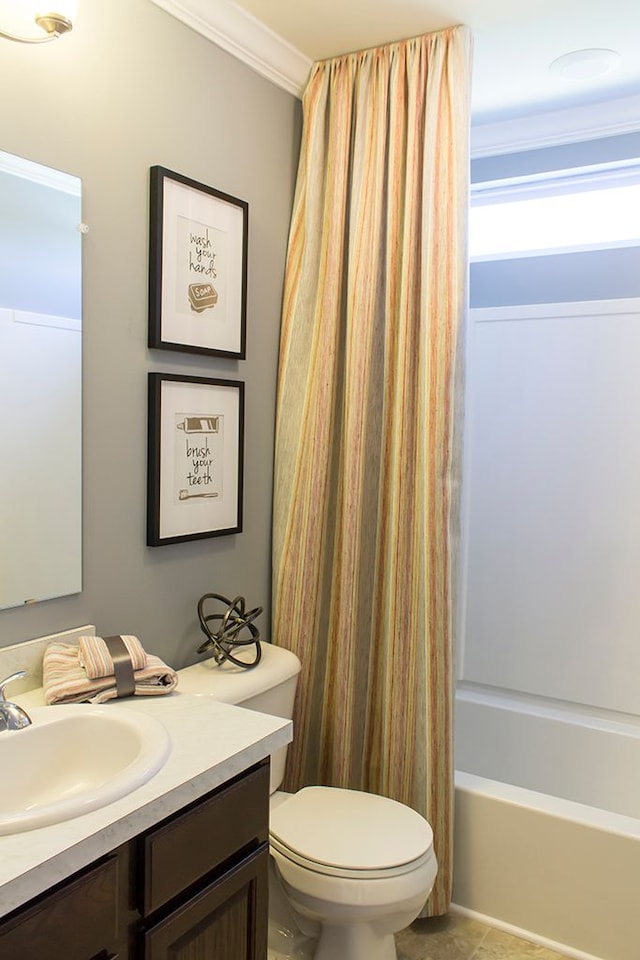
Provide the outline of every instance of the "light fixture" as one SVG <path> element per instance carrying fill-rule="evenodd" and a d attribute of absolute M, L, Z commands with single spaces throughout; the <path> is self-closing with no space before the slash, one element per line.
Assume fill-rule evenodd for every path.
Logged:
<path fill-rule="evenodd" d="M 599 48 L 589 48 L 569 52 L 559 57 L 552 62 L 549 67 L 550 72 L 561 77 L 566 80 L 578 82 L 592 80 L 605 75 L 614 69 L 620 62 L 621 56 L 617 51 Z"/>
<path fill-rule="evenodd" d="M 56 39 L 72 30 L 79 0 L 53 0 L 54 5 L 52 10 L 37 11 L 28 22 L 35 23 L 42 33 L 33 35 L 26 33 L 28 24 L 21 24 L 19 32 L 0 29 L 0 37 L 22 43 L 42 43 Z M 0 11 L 4 15 L 4 11 Z"/>

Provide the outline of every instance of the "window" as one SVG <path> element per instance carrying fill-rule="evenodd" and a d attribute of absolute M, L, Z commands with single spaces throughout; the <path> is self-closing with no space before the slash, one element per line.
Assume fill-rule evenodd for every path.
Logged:
<path fill-rule="evenodd" d="M 474 261 L 520 257 L 619 246 L 640 245 L 640 161 L 636 160 L 516 178 L 472 184 L 471 193 L 470 228 L 470 257 Z"/>

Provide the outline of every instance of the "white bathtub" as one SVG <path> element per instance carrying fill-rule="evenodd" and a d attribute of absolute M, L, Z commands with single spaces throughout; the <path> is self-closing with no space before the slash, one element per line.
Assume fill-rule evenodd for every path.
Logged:
<path fill-rule="evenodd" d="M 581 960 L 640 960 L 640 725 L 478 690 L 461 689 L 456 696 L 456 808 L 453 900 L 456 906 Z"/>

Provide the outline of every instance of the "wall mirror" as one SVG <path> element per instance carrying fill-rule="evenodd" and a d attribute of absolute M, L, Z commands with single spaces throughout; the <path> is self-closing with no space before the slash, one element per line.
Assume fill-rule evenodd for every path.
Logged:
<path fill-rule="evenodd" d="M 78 178 L 0 151 L 0 447 L 2 459 L 0 483 L 0 609 L 74 593 L 81 591 L 82 477 L 81 471 L 82 329 L 81 304 L 81 183 Z"/>

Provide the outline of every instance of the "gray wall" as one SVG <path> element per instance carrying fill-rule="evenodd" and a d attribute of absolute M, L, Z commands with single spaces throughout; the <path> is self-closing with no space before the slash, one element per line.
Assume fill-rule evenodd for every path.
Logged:
<path fill-rule="evenodd" d="M 83 245 L 84 409 L 84 589 L 80 595 L 0 612 L 0 646 L 91 622 L 103 633 L 135 633 L 149 649 L 178 667 L 193 661 L 200 638 L 195 603 L 205 591 L 245 595 L 250 606 L 266 606 L 260 625 L 268 634 L 270 582 L 270 540 L 274 407 L 282 281 L 299 141 L 300 103 L 146 0 L 110 0 L 108 18 L 96 3 L 81 3 L 76 30 L 69 36 L 49 45 L 29 47 L 3 41 L 0 62 L 0 149 L 79 175 L 83 182 L 83 218 L 90 228 Z M 249 201 L 249 269 L 247 361 L 215 359 L 147 349 L 148 170 L 157 163 Z M 151 370 L 241 379 L 246 382 L 244 532 L 238 535 L 154 548 L 145 547 L 147 372 Z"/>
<path fill-rule="evenodd" d="M 470 269 L 470 299 L 472 308 L 524 304 L 553 303 L 636 297 L 640 296 L 640 246 L 615 249 L 472 263 Z M 472 162 L 472 182 L 479 182 L 640 157 L 640 132 L 494 157 L 478 158 Z"/>

